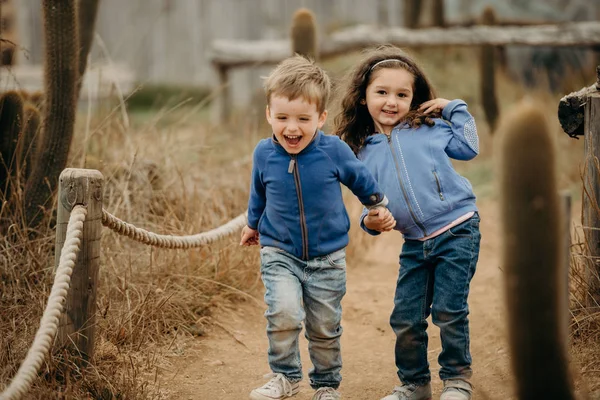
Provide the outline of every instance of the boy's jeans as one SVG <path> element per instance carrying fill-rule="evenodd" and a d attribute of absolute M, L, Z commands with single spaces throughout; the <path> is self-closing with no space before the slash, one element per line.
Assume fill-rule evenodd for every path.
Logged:
<path fill-rule="evenodd" d="M 265 313 L 267 320 L 267 333 L 269 341 L 268 357 L 271 371 L 285 375 L 292 383 L 302 379 L 302 370 L 298 342 L 299 335 L 304 320 L 306 331 L 305 335 L 309 342 L 308 348 L 313 367 L 309 373 L 310 383 L 313 388 L 326 387 L 337 388 L 342 380 L 340 372 L 342 364 L 340 347 L 341 325 L 341 301 L 346 291 L 346 272 L 345 249 L 338 250 L 328 255 L 304 261 L 278 248 L 266 246 L 261 249 L 261 276 L 266 289 L 264 298 L 268 308 Z"/>
<path fill-rule="evenodd" d="M 473 217 L 438 236 L 425 241 L 405 240 L 400 257 L 400 267 L 394 302 L 395 306 L 389 322 L 397 336 L 395 350 L 396 365 L 398 369 L 398 376 L 403 383 L 421 385 L 426 384 L 431 378 L 427 356 L 428 337 L 426 332 L 427 324 L 426 319 L 431 313 L 433 323 L 440 328 L 442 348 L 438 361 L 441 367 L 439 374 L 442 380 L 457 378 L 468 379 L 472 376 L 467 301 L 470 282 L 475 272 L 481 236 L 479 230 L 479 217 L 477 213 Z"/>

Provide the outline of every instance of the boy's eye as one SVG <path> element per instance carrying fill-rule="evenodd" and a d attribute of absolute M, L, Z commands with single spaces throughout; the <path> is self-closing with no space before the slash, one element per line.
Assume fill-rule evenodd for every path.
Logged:
<path fill-rule="evenodd" d="M 305 122 L 311 120 L 309 118 L 305 117 L 301 117 L 300 120 Z"/>
<path fill-rule="evenodd" d="M 280 120 L 285 120 L 288 118 L 284 116 L 278 116 L 277 119 Z"/>

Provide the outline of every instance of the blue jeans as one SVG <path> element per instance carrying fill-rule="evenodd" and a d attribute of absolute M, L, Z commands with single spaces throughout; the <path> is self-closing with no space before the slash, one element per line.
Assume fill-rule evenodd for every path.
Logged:
<path fill-rule="evenodd" d="M 302 369 L 298 342 L 303 320 L 305 325 L 305 335 L 309 342 L 308 348 L 313 367 L 309 372 L 310 383 L 313 388 L 326 387 L 338 388 L 341 381 L 340 371 L 342 366 L 340 340 L 342 332 L 341 321 L 341 301 L 346 291 L 346 271 L 345 248 L 327 255 L 304 261 L 278 248 L 266 246 L 261 249 L 261 275 L 266 291 L 264 296 L 267 307 L 265 314 L 267 321 L 267 333 L 269 341 L 268 359 L 271 371 L 285 375 L 292 383 L 302 380 Z"/>
<path fill-rule="evenodd" d="M 475 272 L 481 236 L 479 229 L 479 217 L 476 213 L 472 218 L 454 227 L 440 235 L 425 241 L 405 240 L 400 257 L 400 267 L 390 324 L 396 334 L 395 357 L 399 378 L 403 383 L 421 385 L 428 383 L 431 379 L 427 355 L 428 337 L 426 331 L 427 325 L 426 318 L 431 314 L 433 323 L 440 328 L 442 349 L 438 359 L 441 368 L 439 374 L 442 380 L 457 378 L 468 379 L 472 376 L 468 319 L 469 311 L 467 301 L 470 282 Z"/>

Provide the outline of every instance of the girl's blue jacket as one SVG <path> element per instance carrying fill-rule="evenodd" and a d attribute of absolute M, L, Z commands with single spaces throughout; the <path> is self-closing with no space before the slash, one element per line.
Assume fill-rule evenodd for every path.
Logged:
<path fill-rule="evenodd" d="M 368 167 L 389 199 L 388 207 L 397 222 L 395 229 L 401 231 L 405 239 L 418 239 L 426 236 L 447 225 L 459 217 L 471 211 L 477 211 L 474 194 L 470 182 L 455 171 L 450 159 L 469 160 L 475 157 L 479 151 L 479 143 L 474 119 L 468 111 L 466 103 L 461 100 L 452 100 L 442 111 L 442 118 L 434 119 L 435 125 L 431 127 L 423 125 L 415 129 L 403 124 L 396 126 L 389 137 L 384 134 L 375 134 L 368 137 L 358 156 Z M 362 228 L 374 236 L 380 232 L 370 230 L 364 226 L 365 209 L 360 219 Z"/>
<path fill-rule="evenodd" d="M 358 197 L 362 204 L 368 207 L 387 204 L 387 200 L 373 177 L 362 162 L 358 160 L 348 145 L 335 136 L 325 135 L 318 130 L 312 142 L 298 154 L 292 156 L 273 138 L 263 139 L 256 146 L 253 157 L 253 164 L 248 211 L 248 227 L 259 231 L 260 246 L 275 246 L 303 260 L 326 255 L 345 247 L 348 243 L 349 218 L 344 205 L 340 183 L 344 184 Z"/>

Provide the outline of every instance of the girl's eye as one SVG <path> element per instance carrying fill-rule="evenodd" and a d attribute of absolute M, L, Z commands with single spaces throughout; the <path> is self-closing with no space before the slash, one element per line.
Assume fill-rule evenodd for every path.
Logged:
<path fill-rule="evenodd" d="M 376 92 L 381 95 L 385 95 L 386 93 L 387 92 L 383 90 L 380 90 Z"/>
<path fill-rule="evenodd" d="M 399 92 L 398 97 L 402 98 L 406 97 L 406 94 L 404 93 L 400 93 Z"/>

